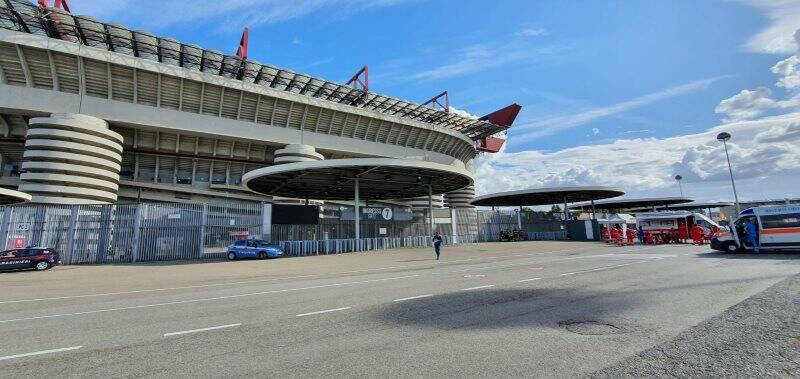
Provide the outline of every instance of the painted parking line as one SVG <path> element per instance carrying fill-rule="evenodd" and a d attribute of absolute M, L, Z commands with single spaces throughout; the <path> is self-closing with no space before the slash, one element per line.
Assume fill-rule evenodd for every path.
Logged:
<path fill-rule="evenodd" d="M 406 276 L 369 280 L 329 284 L 278 290 L 264 291 L 214 297 L 202 298 L 159 303 L 123 307 L 102 309 L 79 312 L 26 317 L 13 319 L 0 320 L 0 324 L 25 321 L 65 317 L 93 314 L 121 311 L 178 305 L 222 300 L 238 298 L 292 292 L 317 289 L 347 286 L 361 284 L 383 282 L 417 277 L 420 275 L 406 275 Z"/>
<path fill-rule="evenodd" d="M 532 278 L 520 280 L 518 282 L 522 283 L 527 282 L 540 280 L 543 278 L 537 277 L 536 278 Z"/>
<path fill-rule="evenodd" d="M 12 355 L 0 357 L 0 361 L 9 360 L 19 358 L 55 353 L 69 351 L 80 349 L 84 346 L 73 346 L 71 347 L 53 349 L 40 351 L 27 353 Z"/>
<path fill-rule="evenodd" d="M 494 287 L 494 285 L 482 285 L 484 286 L 479 286 L 467 288 L 463 289 L 463 291 L 468 291 L 482 289 Z"/>
<path fill-rule="evenodd" d="M 418 299 L 425 298 L 433 296 L 433 294 L 424 294 L 426 295 L 422 295 L 404 298 L 394 299 L 393 302 L 400 302 L 405 301 Z"/>
<path fill-rule="evenodd" d="M 204 328 L 189 330 L 176 332 L 166 333 L 162 336 L 167 337 L 188 334 L 207 331 L 223 329 L 236 327 L 241 326 L 241 323 L 237 323 L 235 324 L 231 324 Z"/>
<path fill-rule="evenodd" d="M 296 317 L 301 317 L 313 315 L 335 312 L 340 311 L 347 310 L 353 308 L 348 306 L 349 307 L 344 307 L 332 309 L 318 311 L 306 313 L 298 314 L 297 313 Z"/>

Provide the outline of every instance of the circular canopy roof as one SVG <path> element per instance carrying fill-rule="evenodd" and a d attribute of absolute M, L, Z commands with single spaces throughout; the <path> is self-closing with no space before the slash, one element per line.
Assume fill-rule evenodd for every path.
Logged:
<path fill-rule="evenodd" d="M 465 169 L 444 164 L 414 160 L 387 158 L 348 158 L 317 161 L 311 161 L 282 164 L 250 171 L 243 176 L 243 185 L 253 191 L 267 195 L 324 200 L 353 200 L 355 196 L 354 189 L 354 178 L 359 178 L 359 199 L 378 200 L 409 198 L 429 195 L 429 184 L 434 194 L 445 193 L 471 185 L 473 181 L 472 174 Z"/>
<path fill-rule="evenodd" d="M 669 210 L 691 210 L 704 209 L 726 207 L 733 206 L 735 203 L 727 202 L 691 202 L 689 203 L 673 205 L 669 205 Z M 637 210 L 648 211 L 653 208 L 642 208 Z M 664 207 L 657 207 L 657 209 L 664 209 Z"/>
<path fill-rule="evenodd" d="M 583 201 L 611 198 L 623 195 L 624 191 L 618 188 L 601 186 L 584 186 L 580 187 L 560 187 L 531 189 L 503 192 L 480 196 L 474 199 L 471 204 L 478 206 L 528 206 L 558 204 Z"/>
<path fill-rule="evenodd" d="M 660 198 L 649 198 L 627 199 L 612 199 L 597 201 L 595 201 L 595 209 L 602 210 L 630 209 L 637 208 L 646 208 L 670 206 L 670 209 L 674 209 L 671 205 L 678 204 L 689 203 L 693 201 L 693 199 L 684 197 L 664 197 Z M 584 203 L 571 206 L 570 209 L 591 210 L 591 203 Z"/>
<path fill-rule="evenodd" d="M 0 205 L 13 204 L 27 202 L 33 199 L 31 195 L 23 192 L 2 188 L 0 188 Z"/>

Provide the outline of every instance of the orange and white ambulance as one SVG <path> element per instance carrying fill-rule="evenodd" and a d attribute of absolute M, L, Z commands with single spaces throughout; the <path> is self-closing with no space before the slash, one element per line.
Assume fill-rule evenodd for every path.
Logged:
<path fill-rule="evenodd" d="M 800 205 L 780 205 L 778 206 L 762 206 L 750 208 L 741 212 L 736 220 L 729 226 L 729 230 L 723 231 L 713 238 L 711 242 L 711 247 L 716 250 L 729 252 L 750 251 L 754 248 L 748 244 L 745 235 L 745 225 L 752 221 L 756 223 L 757 231 L 756 240 L 761 250 L 800 249 Z"/>

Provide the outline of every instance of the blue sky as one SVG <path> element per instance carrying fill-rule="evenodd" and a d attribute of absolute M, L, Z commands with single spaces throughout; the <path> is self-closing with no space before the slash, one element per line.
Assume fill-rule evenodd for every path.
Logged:
<path fill-rule="evenodd" d="M 792 34 L 800 25 L 798 2 L 775 0 L 705 1 L 551 1 L 297 0 L 221 0 L 198 7 L 186 1 L 71 0 L 73 10 L 207 47 L 234 52 L 243 25 L 251 26 L 250 58 L 342 82 L 365 63 L 371 67 L 371 90 L 421 102 L 444 90 L 450 91 L 452 106 L 480 116 L 516 101 L 524 107 L 509 135 L 509 142 L 504 152 L 479 160 L 479 170 L 489 164 L 493 175 L 517 175 L 501 169 L 508 166 L 554 179 L 522 182 L 509 177 L 503 184 L 479 185 L 479 191 L 559 184 L 595 184 L 586 181 L 633 186 L 633 192 L 672 192 L 670 177 L 680 170 L 690 189 L 696 182 L 698 198 L 720 198 L 716 178 L 674 151 L 669 161 L 638 163 L 657 166 L 658 177 L 645 182 L 612 180 L 623 173 L 593 166 L 592 158 L 628 142 L 644 139 L 665 146 L 687 136 L 698 136 L 732 122 L 752 121 L 796 111 L 795 88 L 774 86 L 780 76 L 770 68 L 796 52 Z M 577 150 L 588 155 L 578 166 L 564 167 L 558 157 Z M 792 190 L 762 191 L 755 185 L 751 198 L 795 195 Z M 681 145 L 682 152 L 712 146 L 714 142 L 698 137 L 696 145 Z M 725 108 L 720 103 L 743 90 L 752 91 L 730 101 Z M 633 149 L 629 161 L 634 166 L 643 153 Z M 742 159 L 755 159 L 742 144 Z M 535 157 L 539 162 L 519 162 L 524 156 Z M 790 160 L 797 153 L 789 148 Z M 765 131 L 750 128 L 751 134 Z"/>

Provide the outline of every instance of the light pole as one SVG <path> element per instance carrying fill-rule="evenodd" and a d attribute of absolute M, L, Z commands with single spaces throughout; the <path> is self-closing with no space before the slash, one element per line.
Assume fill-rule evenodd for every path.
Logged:
<path fill-rule="evenodd" d="M 733 173 L 729 155 L 727 147 L 727 143 L 731 138 L 731 134 L 726 132 L 722 132 L 717 135 L 717 140 L 722 142 L 724 146 L 727 161 L 729 169 L 730 177 L 734 194 L 735 201 L 736 217 L 738 217 L 738 215 L 741 211 Z"/>
<path fill-rule="evenodd" d="M 681 175 L 676 175 L 674 178 L 678 183 L 680 191 L 681 198 L 682 197 L 684 197 L 684 194 L 682 188 L 681 180 L 683 179 Z"/>

